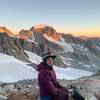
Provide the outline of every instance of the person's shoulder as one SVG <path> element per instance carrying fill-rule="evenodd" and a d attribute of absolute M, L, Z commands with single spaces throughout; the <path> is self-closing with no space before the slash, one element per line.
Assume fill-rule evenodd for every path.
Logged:
<path fill-rule="evenodd" d="M 48 70 L 42 70 L 39 72 L 39 76 L 42 78 L 47 79 L 51 79 L 50 72 L 49 74 Z"/>

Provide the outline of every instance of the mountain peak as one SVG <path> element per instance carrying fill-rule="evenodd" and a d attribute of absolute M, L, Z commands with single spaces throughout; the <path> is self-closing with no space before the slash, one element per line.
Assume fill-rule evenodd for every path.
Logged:
<path fill-rule="evenodd" d="M 56 32 L 56 30 L 51 26 L 44 24 L 39 24 L 35 25 L 30 29 L 33 30 L 40 32 L 46 32 L 50 30 L 51 31 Z"/>
<path fill-rule="evenodd" d="M 38 28 L 44 28 L 49 25 L 43 24 L 39 24 L 32 26 L 37 29 Z"/>
<path fill-rule="evenodd" d="M 5 27 L 0 27 L 0 32 L 2 33 L 6 33 L 8 35 L 12 35 L 13 34 L 10 30 Z"/>
<path fill-rule="evenodd" d="M 38 33 L 36 34 L 40 33 L 38 34 L 42 33 L 40 34 L 43 35 L 44 37 L 44 35 L 49 38 L 51 38 L 51 37 L 56 40 L 59 41 L 60 39 L 60 33 L 56 32 L 56 30 L 51 26 L 44 24 L 36 24 L 38 25 L 34 25 L 30 30 L 34 32 L 32 33 Z"/>

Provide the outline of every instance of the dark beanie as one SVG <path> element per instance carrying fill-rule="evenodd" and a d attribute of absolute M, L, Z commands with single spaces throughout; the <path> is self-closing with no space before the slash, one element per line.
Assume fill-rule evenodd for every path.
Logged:
<path fill-rule="evenodd" d="M 54 59 L 57 57 L 51 52 L 47 52 L 42 55 L 42 59 L 45 60 L 50 57 L 52 57 Z"/>

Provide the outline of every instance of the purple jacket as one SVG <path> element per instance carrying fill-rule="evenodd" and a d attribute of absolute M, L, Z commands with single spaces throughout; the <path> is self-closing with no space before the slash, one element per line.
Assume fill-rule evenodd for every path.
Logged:
<path fill-rule="evenodd" d="M 38 79 L 40 92 L 40 96 L 51 96 L 55 99 L 52 100 L 68 100 L 68 92 L 66 91 L 64 91 L 63 87 L 59 85 L 59 83 L 57 81 L 56 75 L 54 70 L 52 67 L 52 70 L 49 70 L 47 66 L 43 61 L 42 63 L 41 63 L 37 66 L 38 72 L 39 70 Z M 59 97 L 61 94 L 61 98 Z"/>

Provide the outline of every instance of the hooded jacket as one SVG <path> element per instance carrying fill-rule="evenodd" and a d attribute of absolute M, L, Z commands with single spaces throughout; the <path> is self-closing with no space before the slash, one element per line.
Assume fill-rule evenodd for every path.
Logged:
<path fill-rule="evenodd" d="M 37 67 L 39 73 L 38 76 L 39 88 L 40 92 L 40 96 L 51 96 L 54 98 L 51 100 L 68 100 L 68 92 L 63 91 L 63 87 L 59 85 L 59 83 L 57 81 L 56 75 L 54 70 L 52 66 L 52 69 L 48 69 L 48 66 L 43 62 L 41 62 Z M 59 97 L 61 94 L 61 98 Z"/>

